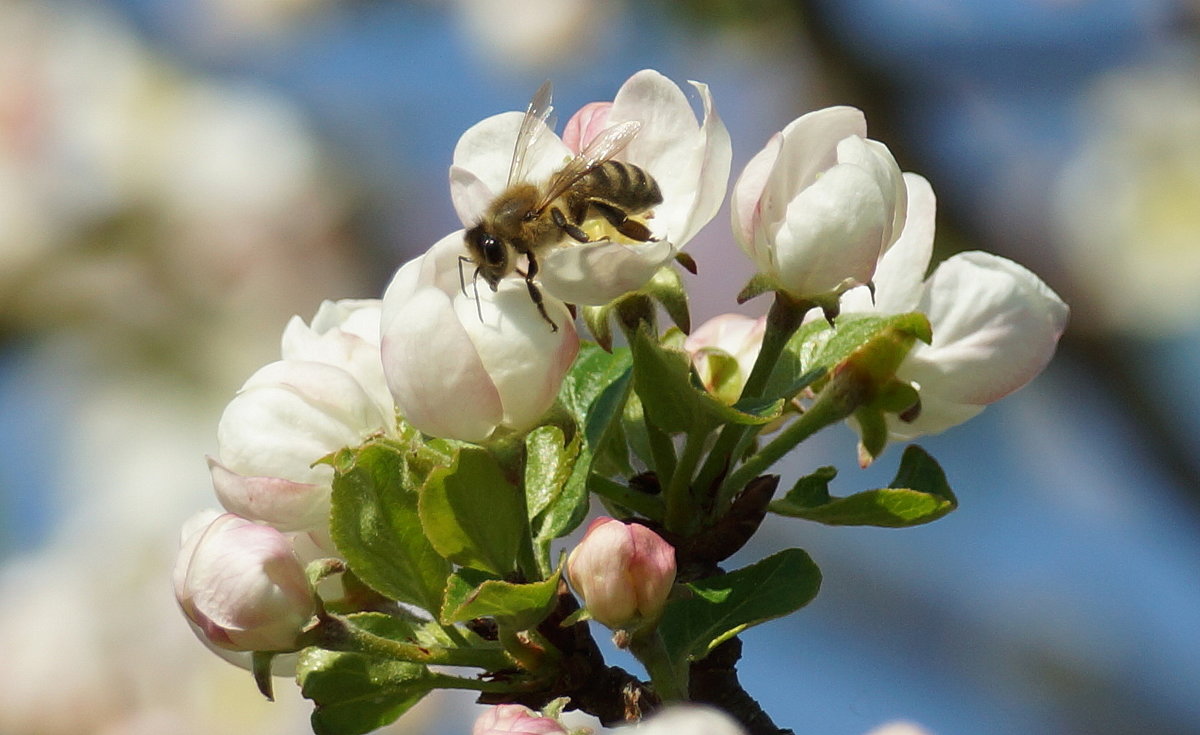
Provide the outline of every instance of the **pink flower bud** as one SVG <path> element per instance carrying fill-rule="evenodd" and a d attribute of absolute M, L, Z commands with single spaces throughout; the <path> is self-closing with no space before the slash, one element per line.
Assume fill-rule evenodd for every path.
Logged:
<path fill-rule="evenodd" d="M 635 628 L 647 623 L 652 624 L 660 617 L 675 579 L 676 565 L 674 548 L 646 526 L 603 517 L 595 520 L 568 558 L 567 570 L 573 587 L 582 598 L 592 618 L 613 629 Z"/>
<path fill-rule="evenodd" d="M 511 704 L 493 706 L 479 716 L 472 729 L 472 735 L 564 735 L 569 731 L 555 719 L 538 715 L 522 705 Z"/>
<path fill-rule="evenodd" d="M 290 650 L 295 648 L 297 636 L 315 613 L 315 601 L 304 571 L 294 553 L 291 539 L 275 529 L 231 514 L 223 514 L 185 537 L 173 574 L 177 601 L 197 632 L 215 646 L 230 650 Z"/>

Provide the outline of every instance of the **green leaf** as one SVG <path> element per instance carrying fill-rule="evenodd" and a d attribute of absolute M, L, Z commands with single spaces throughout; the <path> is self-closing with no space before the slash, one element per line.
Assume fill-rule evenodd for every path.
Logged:
<path fill-rule="evenodd" d="M 795 506 L 812 507 L 829 502 L 830 498 L 828 485 L 837 476 L 837 469 L 831 466 L 825 466 L 818 469 L 812 473 L 799 479 L 783 499 Z"/>
<path fill-rule="evenodd" d="M 476 447 L 463 447 L 450 467 L 435 470 L 420 491 L 419 513 L 422 527 L 431 544 L 443 557 L 457 564 L 503 576 L 514 570 L 520 545 L 527 542 L 529 531 L 521 490 L 506 480 L 500 466 L 486 450 Z"/>
<path fill-rule="evenodd" d="M 525 478 L 525 488 L 528 517 L 532 519 L 545 510 L 558 498 L 571 475 L 581 447 L 581 441 L 577 435 L 569 444 L 565 442 L 562 430 L 557 426 L 543 425 L 529 432 L 525 438 L 526 455 Z"/>
<path fill-rule="evenodd" d="M 561 573 L 561 569 L 543 581 L 526 584 L 518 584 L 492 579 L 487 579 L 473 583 L 467 576 L 452 578 L 451 586 L 455 591 L 455 606 L 447 605 L 442 614 L 442 620 L 446 625 L 482 617 L 493 617 L 499 623 L 515 630 L 524 630 L 534 627 L 548 616 L 555 606 Z M 462 594 L 464 587 L 468 592 Z"/>
<path fill-rule="evenodd" d="M 596 344 L 589 342 L 583 342 L 575 361 L 564 379 L 558 398 L 576 419 L 578 425 L 585 425 L 589 410 L 593 402 L 610 384 L 620 379 L 628 370 L 632 361 L 631 354 L 628 348 L 618 348 L 609 353 Z"/>
<path fill-rule="evenodd" d="M 792 613 L 810 602 L 818 592 L 821 580 L 820 571 L 807 553 L 798 549 L 787 549 L 740 570 L 686 584 L 693 596 L 669 603 L 659 629 L 672 661 L 701 660 L 716 646 L 752 626 Z"/>
<path fill-rule="evenodd" d="M 770 510 L 781 515 L 802 518 L 830 525 L 865 525 L 885 527 L 907 527 L 927 523 L 942 517 L 957 508 L 957 501 L 947 482 L 943 471 L 934 459 L 918 446 L 910 445 L 904 453 L 896 476 L 887 488 L 866 491 L 840 498 L 821 498 L 800 488 L 800 483 L 783 498 L 771 503 Z"/>
<path fill-rule="evenodd" d="M 631 366 L 601 392 L 592 403 L 585 420 L 584 431 L 587 446 L 597 470 L 607 475 L 622 474 L 633 474 L 622 420 L 625 408 L 632 394 L 632 370 Z"/>
<path fill-rule="evenodd" d="M 316 706 L 310 718 L 315 735 L 357 735 L 370 732 L 394 721 L 434 688 L 435 679 L 424 665 L 353 653 L 332 651 L 310 646 L 300 652 L 297 665 L 297 680 L 303 696 L 313 701 Z M 411 640 L 412 630 L 402 621 L 383 614 L 371 613 L 351 616 L 354 623 L 377 635 L 400 640 Z"/>
<path fill-rule="evenodd" d="M 440 609 L 446 579 L 451 567 L 426 539 L 418 513 L 418 495 L 413 489 L 414 479 L 408 469 L 405 455 L 399 448 L 382 441 L 371 441 L 356 450 L 347 450 L 339 457 L 333 487 L 330 529 L 333 540 L 356 576 L 383 596 L 433 611 Z"/>
<path fill-rule="evenodd" d="M 701 434 L 721 424 L 728 423 L 751 425 L 764 424 L 780 416 L 783 401 L 775 401 L 753 413 L 747 413 L 724 403 L 694 383 L 689 356 L 684 352 L 665 348 L 644 328 L 640 328 L 634 338 L 632 349 L 634 357 L 634 388 L 650 421 L 665 432 Z"/>

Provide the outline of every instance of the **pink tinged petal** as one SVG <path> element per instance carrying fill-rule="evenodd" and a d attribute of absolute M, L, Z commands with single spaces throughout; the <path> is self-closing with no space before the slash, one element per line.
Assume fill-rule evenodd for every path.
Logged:
<path fill-rule="evenodd" d="M 503 413 L 500 422 L 511 428 L 522 430 L 532 427 L 553 404 L 566 369 L 578 351 L 578 337 L 569 312 L 563 304 L 547 294 L 543 294 L 546 312 L 559 328 L 555 332 L 538 311 L 524 283 L 517 279 L 507 279 L 500 284 L 498 292 L 480 291 L 482 321 L 474 298 L 457 297 L 454 303 L 457 318 L 471 342 L 483 369 L 498 393 Z"/>
<path fill-rule="evenodd" d="M 733 356 L 741 363 L 752 366 L 760 350 L 766 324 L 766 316 L 756 318 L 734 313 L 730 313 L 713 317 L 697 328 L 686 339 L 684 345 L 685 350 L 692 353 L 706 347 L 716 347 Z"/>
<path fill-rule="evenodd" d="M 600 242 L 557 248 L 544 256 L 539 278 L 546 292 L 565 302 L 583 305 L 603 305 L 628 292 L 642 287 L 676 252 L 675 247 L 665 239 L 641 244 L 631 244 L 612 242 Z"/>
<path fill-rule="evenodd" d="M 783 142 L 782 133 L 776 133 L 768 142 L 746 165 L 734 186 L 731 195 L 732 226 L 736 240 L 745 252 L 764 270 L 775 270 L 770 250 L 761 246 L 767 242 L 758 233 L 762 228 L 761 201 L 765 186 L 777 161 Z"/>
<path fill-rule="evenodd" d="M 608 119 L 610 110 L 612 106 L 612 102 L 592 102 L 579 109 L 568 121 L 564 127 L 562 138 L 564 143 L 572 153 L 577 154 L 583 150 L 597 135 L 609 126 Z"/>
<path fill-rule="evenodd" d="M 599 518 L 593 522 L 568 558 L 568 574 L 573 588 L 580 594 L 593 618 L 611 628 L 621 628 L 642 619 L 655 618 L 660 614 L 675 577 L 674 549 L 650 530 L 638 524 L 628 524 L 609 518 Z"/>
<path fill-rule="evenodd" d="M 722 398 L 727 394 L 734 400 L 739 395 L 760 351 L 766 324 L 766 316 L 755 318 L 739 314 L 731 313 L 714 317 L 695 329 L 685 340 L 684 349 L 688 352 L 705 387 L 711 392 L 716 389 L 715 377 L 709 367 L 708 355 L 715 351 L 729 355 L 737 361 L 737 379 L 722 390 Z"/>
<path fill-rule="evenodd" d="M 391 318 L 385 325 L 382 340 L 382 359 L 388 384 L 400 413 L 418 430 L 434 436 L 472 441 L 484 440 L 502 420 L 503 412 L 499 393 L 480 360 L 473 343 L 456 314 L 452 300 L 447 294 L 435 288 L 422 288 L 394 307 Z"/>
<path fill-rule="evenodd" d="M 904 173 L 908 203 L 907 216 L 902 232 L 895 242 L 884 254 L 877 265 L 873 279 L 876 287 L 874 310 L 884 314 L 900 314 L 916 310 L 923 291 L 923 283 L 933 250 L 936 208 L 936 197 L 928 181 L 917 174 Z M 843 299 L 843 311 L 863 311 L 850 307 Z"/>
<path fill-rule="evenodd" d="M 791 201 L 785 222 L 776 235 L 777 278 L 784 287 L 797 298 L 816 296 L 833 290 L 848 278 L 864 283 L 870 279 L 880 254 L 881 235 L 890 216 L 875 181 L 860 168 L 850 165 L 839 165 L 827 171 L 811 186 L 801 192 Z"/>
<path fill-rule="evenodd" d="M 627 526 L 635 549 L 630 574 L 637 596 L 639 614 L 645 617 L 656 617 L 662 611 L 675 580 L 676 572 L 675 549 L 652 530 L 640 524 L 631 524 Z"/>
<path fill-rule="evenodd" d="M 1069 309 L 1057 295 L 1034 274 L 1012 261 L 980 251 L 956 254 L 938 267 L 928 281 L 920 307 L 929 317 L 933 328 L 933 345 L 915 347 L 898 372 L 899 377 L 921 383 L 923 396 L 960 404 L 987 405 L 1025 385 L 1046 367 L 1066 326 Z"/>
<path fill-rule="evenodd" d="M 299 483 L 276 477 L 246 476 L 232 471 L 222 465 L 214 457 L 208 457 L 208 465 L 218 500 L 226 510 L 248 519 L 265 523 L 283 532 L 304 531 L 323 528 L 328 524 L 330 487 L 326 484 Z"/>

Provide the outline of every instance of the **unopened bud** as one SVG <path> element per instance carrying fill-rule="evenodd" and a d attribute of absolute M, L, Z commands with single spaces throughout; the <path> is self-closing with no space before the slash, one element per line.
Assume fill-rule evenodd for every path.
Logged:
<path fill-rule="evenodd" d="M 233 651 L 275 651 L 295 649 L 298 635 L 315 613 L 315 600 L 304 571 L 293 550 L 292 540 L 274 528 L 253 522 L 232 514 L 223 514 L 184 539 L 174 572 L 175 597 L 197 632 L 215 646 Z"/>
<path fill-rule="evenodd" d="M 553 718 L 541 716 L 521 705 L 513 704 L 504 704 L 491 707 L 476 719 L 472 731 L 472 735 L 565 735 L 569 732 L 562 724 Z"/>
<path fill-rule="evenodd" d="M 645 526 L 603 517 L 594 521 L 568 558 L 567 569 L 572 586 L 582 598 L 592 618 L 612 629 L 634 629 L 654 624 L 660 617 L 675 579 L 676 565 L 674 548 L 654 532 Z"/>

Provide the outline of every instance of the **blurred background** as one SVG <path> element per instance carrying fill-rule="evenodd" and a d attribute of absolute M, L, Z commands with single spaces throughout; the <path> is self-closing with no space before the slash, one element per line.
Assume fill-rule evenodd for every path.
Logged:
<path fill-rule="evenodd" d="M 939 196 L 938 254 L 985 248 L 1028 265 L 1073 305 L 1072 323 L 1048 372 L 966 425 L 922 442 L 943 464 L 962 506 L 940 522 L 909 530 L 837 529 L 773 518 L 744 562 L 789 545 L 807 549 L 826 573 L 822 593 L 805 611 L 746 633 L 742 680 L 776 721 L 801 733 L 857 735 L 894 718 L 913 720 L 937 735 L 1200 733 L 1200 176 L 1200 4 L 1193 0 L 608 0 L 82 0 L 78 2 L 2 0 L 0 21 L 0 735 L 304 734 L 309 706 L 282 680 L 276 704 L 262 702 L 247 674 L 215 658 L 193 638 L 172 600 L 169 579 L 182 520 L 214 502 L 204 462 L 223 406 L 250 372 L 277 356 L 280 330 L 293 312 L 309 318 L 322 299 L 378 296 L 395 267 L 459 226 L 448 197 L 447 170 L 457 136 L 483 116 L 521 108 L 544 78 L 554 80 L 560 121 L 585 102 L 609 98 L 633 71 L 653 66 L 678 82 L 707 81 L 734 141 L 734 173 L 792 118 L 826 104 L 856 104 L 905 169 L 925 174 Z M 701 270 L 691 281 L 694 323 L 728 310 L 751 271 L 721 214 L 689 247 Z M 867 472 L 857 468 L 852 433 L 830 430 L 787 461 L 786 479 L 836 463 L 835 495 L 884 485 L 900 454 L 893 448 Z M 444 735 L 467 732 L 475 711 L 469 696 L 431 697 L 392 731 Z"/>

